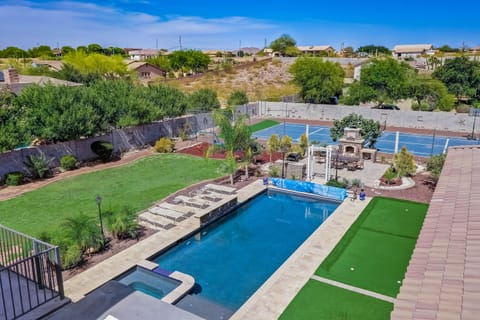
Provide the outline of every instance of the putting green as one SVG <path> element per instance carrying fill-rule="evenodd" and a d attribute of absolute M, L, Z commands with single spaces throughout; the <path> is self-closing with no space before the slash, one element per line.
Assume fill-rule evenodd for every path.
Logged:
<path fill-rule="evenodd" d="M 281 320 L 316 319 L 314 320 L 327 319 L 329 320 L 334 319 L 365 319 L 374 320 L 389 319 L 394 304 L 388 302 L 336 287 L 310 279 L 280 317 Z"/>
<path fill-rule="evenodd" d="M 428 205 L 409 201 L 377 197 L 372 200 L 334 249 L 317 270 L 316 274 L 323 277 L 382 294 L 395 297 L 398 293 L 426 213 Z"/>

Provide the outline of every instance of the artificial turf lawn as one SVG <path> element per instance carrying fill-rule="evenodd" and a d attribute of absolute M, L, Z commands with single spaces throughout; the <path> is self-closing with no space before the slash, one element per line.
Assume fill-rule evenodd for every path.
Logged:
<path fill-rule="evenodd" d="M 361 288 L 393 297 L 397 296 L 426 213 L 429 205 L 402 200 L 376 197 L 369 204 L 333 250 L 316 271 L 317 275 Z"/>
<path fill-rule="evenodd" d="M 255 132 L 271 127 L 276 125 L 280 123 L 279 122 L 272 120 L 265 120 L 250 126 L 249 127 L 252 133 Z"/>
<path fill-rule="evenodd" d="M 184 187 L 203 180 L 219 176 L 217 170 L 221 161 L 177 154 L 160 154 L 141 159 L 129 164 L 119 167 L 85 174 L 53 183 L 34 191 L 26 193 L 10 200 L 0 201 L 0 222 L 9 227 L 33 236 L 37 236 L 43 231 L 56 231 L 66 217 L 82 212 L 91 216 L 98 217 L 98 209 L 95 201 L 96 195 L 102 195 L 102 210 L 117 209 L 127 206 L 136 211 L 147 208 L 155 202 Z"/>
<path fill-rule="evenodd" d="M 281 320 L 298 319 L 326 319 L 330 320 L 337 319 L 348 320 L 367 319 L 372 320 L 389 319 L 394 304 L 388 302 L 350 291 L 310 279 L 297 295 L 280 317 Z"/>

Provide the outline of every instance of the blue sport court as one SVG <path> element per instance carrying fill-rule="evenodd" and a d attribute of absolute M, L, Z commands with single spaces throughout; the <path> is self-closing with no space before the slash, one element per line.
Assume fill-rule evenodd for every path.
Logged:
<path fill-rule="evenodd" d="M 448 141 L 448 146 L 476 145 L 480 144 L 480 140 L 470 140 L 466 138 L 458 137 L 450 137 L 435 135 L 424 135 L 399 132 L 399 139 L 398 150 L 405 146 L 409 152 L 417 156 L 429 157 L 433 154 L 441 154 L 444 150 L 447 139 Z M 268 140 L 272 134 L 276 134 L 280 137 L 284 135 L 290 136 L 297 144 L 301 135 L 305 133 L 306 129 L 306 125 L 302 124 L 282 123 L 275 126 L 254 133 L 253 136 L 259 139 Z M 309 142 L 316 141 L 320 143 L 337 144 L 337 142 L 333 142 L 330 136 L 330 127 L 309 125 Z M 393 154 L 395 149 L 396 132 L 389 132 L 385 131 L 379 138 L 375 146 L 380 152 Z"/>

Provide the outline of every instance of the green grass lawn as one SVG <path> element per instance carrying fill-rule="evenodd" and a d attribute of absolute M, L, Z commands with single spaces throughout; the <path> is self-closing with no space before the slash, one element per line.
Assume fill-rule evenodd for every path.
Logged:
<path fill-rule="evenodd" d="M 393 304 L 367 296 L 336 287 L 313 280 L 309 280 L 299 293 L 283 313 L 280 318 L 282 320 L 313 319 L 317 320 L 324 319 L 333 320 L 338 319 L 345 320 L 350 319 L 354 320 L 363 319 L 373 320 L 388 319 L 393 308 Z"/>
<path fill-rule="evenodd" d="M 428 207 L 428 205 L 409 201 L 377 197 L 372 200 L 335 248 L 316 271 L 317 275 L 396 298 L 402 282 Z"/>
<path fill-rule="evenodd" d="M 99 195 L 103 198 L 102 205 L 103 210 L 119 208 L 126 206 L 136 211 L 147 208 L 153 203 L 184 187 L 203 180 L 219 176 L 217 171 L 220 161 L 216 160 L 208 160 L 201 158 L 177 154 L 160 154 L 141 159 L 133 163 L 124 166 L 81 175 L 50 184 L 44 187 L 12 199 L 0 202 L 0 221 L 4 225 L 33 236 L 37 236 L 43 231 L 55 231 L 62 222 L 64 218 L 81 212 L 93 216 L 98 215 L 98 208 L 94 198 Z"/>
<path fill-rule="evenodd" d="M 280 123 L 279 122 L 272 120 L 265 120 L 250 126 L 248 127 L 251 129 L 252 133 L 268 128 L 276 125 Z"/>

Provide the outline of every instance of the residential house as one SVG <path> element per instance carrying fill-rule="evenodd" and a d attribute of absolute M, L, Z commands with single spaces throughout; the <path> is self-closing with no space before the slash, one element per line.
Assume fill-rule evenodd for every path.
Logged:
<path fill-rule="evenodd" d="M 473 47 L 468 49 L 469 52 L 472 53 L 480 53 L 480 46 L 476 46 L 478 47 Z"/>
<path fill-rule="evenodd" d="M 130 58 L 130 60 L 137 61 L 143 61 L 150 58 L 154 58 L 160 55 L 161 55 L 161 50 L 153 49 L 143 49 L 139 50 L 132 50 L 128 52 L 128 54 Z"/>
<path fill-rule="evenodd" d="M 335 52 L 334 48 L 332 46 L 328 45 L 318 45 L 314 46 L 297 46 L 297 49 L 303 53 L 301 54 L 307 54 L 315 56 L 333 56 Z"/>
<path fill-rule="evenodd" d="M 13 68 L 9 68 L 0 72 L 1 76 L 0 75 L 0 89 L 5 88 L 11 92 L 17 95 L 21 93 L 22 89 L 32 84 L 43 85 L 51 84 L 61 86 L 78 86 L 83 85 L 78 83 L 67 81 L 45 76 L 40 76 L 20 75 L 17 69 Z M 1 81 L 2 76 L 4 81 Z"/>
<path fill-rule="evenodd" d="M 127 65 L 127 69 L 130 71 L 136 71 L 138 75 L 140 80 L 144 80 L 148 81 L 153 80 L 157 78 L 164 78 L 166 74 L 163 70 L 158 67 L 146 62 L 134 61 L 136 62 L 131 62 Z"/>
<path fill-rule="evenodd" d="M 393 57 L 398 58 L 414 58 L 418 56 L 426 54 L 429 55 L 433 55 L 435 52 L 433 48 L 433 45 L 429 44 L 416 44 L 414 45 L 396 45 L 393 50 L 392 53 Z"/>

